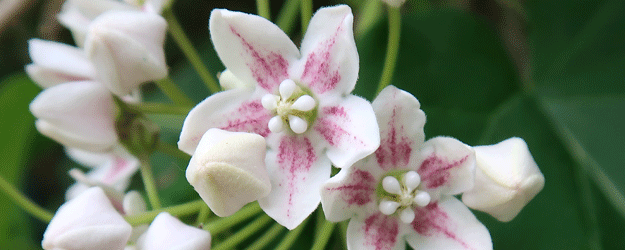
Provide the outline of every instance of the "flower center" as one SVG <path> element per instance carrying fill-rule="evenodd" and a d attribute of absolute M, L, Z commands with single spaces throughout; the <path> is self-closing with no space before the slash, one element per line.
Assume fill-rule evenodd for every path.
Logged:
<path fill-rule="evenodd" d="M 426 192 L 418 189 L 421 182 L 419 174 L 414 171 L 409 171 L 400 176 L 401 182 L 393 175 L 389 175 L 384 177 L 381 184 L 384 191 L 379 204 L 379 209 L 383 214 L 388 215 L 394 214 L 397 212 L 402 222 L 407 224 L 412 222 L 415 218 L 414 207 L 425 207 L 430 203 L 431 199 L 430 195 Z"/>
<path fill-rule="evenodd" d="M 264 108 L 271 111 L 275 116 L 270 119 L 268 123 L 268 127 L 271 132 L 277 133 L 283 131 L 287 124 L 291 131 L 297 134 L 301 134 L 307 131 L 311 123 L 313 122 L 316 115 L 317 101 L 291 79 L 287 79 L 281 82 L 278 95 L 270 94 L 263 96 L 261 101 Z"/>

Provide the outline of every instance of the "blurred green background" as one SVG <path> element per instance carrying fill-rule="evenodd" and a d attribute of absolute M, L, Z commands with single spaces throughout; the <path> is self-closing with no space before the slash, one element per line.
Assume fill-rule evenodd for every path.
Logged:
<path fill-rule="evenodd" d="M 409 0 L 402 9 L 402 28 L 399 58 L 392 84 L 413 94 L 419 99 L 427 115 L 426 136 L 449 135 L 471 145 L 492 144 L 513 136 L 524 138 L 546 179 L 545 188 L 511 223 L 501 223 L 481 212 L 474 212 L 490 231 L 495 249 L 623 249 L 625 238 L 625 17 L 625 0 L 524 1 L 516 0 Z M 71 167 L 79 167 L 65 157 L 62 147 L 37 133 L 27 106 L 40 90 L 23 74 L 23 66 L 28 63 L 27 40 L 34 37 L 72 43 L 70 33 L 59 26 L 54 17 L 62 1 L 50 0 L 26 0 L 11 12 L 6 8 L 11 0 L 0 1 L 0 156 L 2 163 L 0 174 L 43 207 L 53 211 L 62 203 L 65 190 L 73 182 L 66 173 Z M 385 6 L 378 0 L 348 0 L 355 14 L 355 34 L 360 57 L 360 74 L 355 93 L 371 100 L 380 78 L 386 46 L 387 27 Z M 255 1 L 203 1 L 177 0 L 174 5 L 174 11 L 213 73 L 224 70 L 209 41 L 207 22 L 211 9 L 218 7 L 256 13 Z M 45 225 L 28 215 L 10 201 L 4 194 L 0 194 L 0 249 L 39 249 Z M 198 198 L 184 178 L 186 163 L 157 153 L 152 159 L 164 206 Z M 172 77 L 194 101 L 199 102 L 209 94 L 200 79 L 168 36 L 166 49 Z M 175 144 L 184 116 L 154 115 L 152 119 L 163 127 L 163 140 Z M 163 95 L 151 84 L 144 87 L 148 101 L 165 101 Z M 296 43 L 300 40 L 299 19 L 295 18 L 289 34 Z M 311 234 L 302 234 L 296 249 L 312 244 Z M 271 4 L 273 22 L 284 4 L 275 0 Z M 333 237 L 327 249 L 342 249 L 341 238 Z M 315 8 L 340 3 L 336 1 L 314 1 Z M 138 174 L 133 181 L 133 186 L 140 187 Z"/>

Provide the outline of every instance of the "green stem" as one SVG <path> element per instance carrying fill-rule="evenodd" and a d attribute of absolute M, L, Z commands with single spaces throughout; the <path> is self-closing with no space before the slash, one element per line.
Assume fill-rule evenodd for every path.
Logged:
<path fill-rule="evenodd" d="M 297 17 L 298 7 L 299 9 L 300 0 L 287 0 L 284 4 L 279 13 L 276 22 L 277 26 L 281 28 L 286 34 L 290 33 L 295 23 L 295 18 Z"/>
<path fill-rule="evenodd" d="M 206 66 L 202 61 L 197 51 L 192 44 L 184 32 L 182 28 L 171 9 L 164 9 L 162 15 L 167 21 L 169 28 L 169 32 L 172 36 L 191 64 L 202 79 L 210 91 L 213 93 L 219 92 L 220 88 L 218 84 L 215 79 Z"/>
<path fill-rule="evenodd" d="M 277 247 L 276 246 L 275 250 L 286 250 L 290 248 L 294 242 L 298 237 L 306 225 L 308 219 L 307 219 L 301 223 L 298 227 L 288 232 Z"/>
<path fill-rule="evenodd" d="M 264 228 L 264 227 L 273 220 L 269 216 L 264 215 L 257 218 L 253 221 L 243 228 L 239 230 L 234 234 L 230 236 L 224 241 L 210 249 L 217 250 L 221 250 L 232 249 L 240 243 L 245 240 L 256 232 Z"/>
<path fill-rule="evenodd" d="M 338 223 L 339 227 L 339 230 L 335 232 L 339 233 L 340 241 L 341 242 L 347 242 L 346 235 L 347 237 L 347 233 L 348 221 L 345 221 Z M 344 243 L 343 245 L 343 249 L 346 249 L 346 245 Z"/>
<path fill-rule="evenodd" d="M 156 114 L 184 115 L 185 116 L 188 114 L 192 107 L 184 106 L 175 106 L 167 104 L 157 103 L 148 103 L 144 102 L 142 103 L 125 103 L 129 108 L 135 111 L 143 113 Z"/>
<path fill-rule="evenodd" d="M 0 188 L 19 206 L 31 215 L 36 218 L 44 222 L 49 223 L 53 216 L 53 214 L 45 209 L 36 204 L 20 192 L 12 185 L 1 176 L 0 177 Z"/>
<path fill-rule="evenodd" d="M 157 146 L 157 150 L 168 155 L 187 161 L 189 161 L 191 156 L 180 150 L 176 147 L 169 144 L 163 141 L 159 141 L 158 145 Z"/>
<path fill-rule="evenodd" d="M 192 214 L 198 212 L 205 204 L 203 200 L 199 199 L 199 200 L 192 201 L 187 203 L 169 207 L 165 208 L 159 209 L 154 210 L 140 214 L 125 217 L 125 220 L 133 226 L 150 223 L 159 214 L 163 212 L 167 212 L 173 216 L 183 216 Z"/>
<path fill-rule="evenodd" d="M 261 236 L 251 245 L 246 248 L 248 250 L 253 250 L 262 249 L 268 244 L 272 241 L 283 231 L 284 227 L 278 223 L 274 223 L 274 225 Z"/>
<path fill-rule="evenodd" d="M 213 235 L 216 235 L 229 228 L 232 226 L 237 224 L 261 212 L 262 211 L 260 207 L 257 202 L 247 206 L 239 211 L 233 215 L 222 219 L 217 220 L 205 225 L 204 229 L 208 231 Z"/>
<path fill-rule="evenodd" d="M 155 81 L 156 84 L 167 97 L 175 103 L 179 105 L 188 106 L 192 106 L 194 105 L 190 98 L 188 98 L 176 84 L 168 77 Z"/>
<path fill-rule="evenodd" d="M 400 8 L 388 6 L 389 28 L 388 42 L 386 56 L 383 70 L 381 78 L 376 95 L 380 93 L 384 88 L 390 84 L 394 71 L 398 53 L 400 40 L 401 21 L 401 17 Z"/>
<path fill-rule="evenodd" d="M 149 162 L 149 157 L 145 156 L 140 156 L 140 170 L 142 178 L 148 198 L 153 210 L 160 209 L 161 205 L 159 197 L 158 198 L 158 193 L 153 175 L 151 166 Z"/>
<path fill-rule="evenodd" d="M 324 219 L 323 221 L 318 221 L 319 224 L 323 223 L 318 231 L 317 233 L 316 231 L 317 236 L 314 240 L 314 243 L 311 249 L 314 250 L 323 250 L 325 247 L 332 234 L 335 224 L 328 221 Z"/>
<path fill-rule="evenodd" d="M 256 0 L 257 7 L 258 13 L 261 16 L 269 20 L 271 20 L 270 15 L 270 7 L 269 0 Z"/>
<path fill-rule="evenodd" d="M 196 220 L 196 225 L 200 225 L 204 223 L 208 218 L 210 214 L 210 209 L 205 203 L 201 208 L 199 212 L 198 216 Z"/>
<path fill-rule="evenodd" d="M 302 34 L 305 34 L 306 31 L 310 20 L 312 16 L 312 11 L 313 5 L 312 0 L 301 0 L 301 9 L 300 7 L 301 13 L 301 26 Z"/>

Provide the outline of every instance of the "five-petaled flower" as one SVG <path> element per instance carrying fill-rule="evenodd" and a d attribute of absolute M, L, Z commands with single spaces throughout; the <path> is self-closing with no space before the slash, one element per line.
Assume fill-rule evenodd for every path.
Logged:
<path fill-rule="evenodd" d="M 374 101 L 373 105 L 381 133 L 381 146 L 375 153 L 354 164 L 351 168 L 344 168 L 322 187 L 322 205 L 327 219 L 331 221 L 340 221 L 351 218 L 347 231 L 347 241 L 348 249 L 405 249 L 404 239 L 413 249 L 493 249 L 489 233 L 464 204 L 452 196 L 470 189 L 473 185 L 475 166 L 475 153 L 470 147 L 454 139 L 446 137 L 437 137 L 424 142 L 424 134 L 425 114 L 421 111 L 419 102 L 411 95 L 392 86 L 384 89 Z"/>
<path fill-rule="evenodd" d="M 255 87 L 233 89 L 215 94 L 206 99 L 192 110 L 185 120 L 178 145 L 181 150 L 192 154 L 203 134 L 210 128 L 257 133 L 266 138 L 268 148 L 265 160 L 273 189 L 268 196 L 259 200 L 261 206 L 267 214 L 289 229 L 296 228 L 320 203 L 319 189 L 330 177 L 332 164 L 340 168 L 349 166 L 375 151 L 379 144 L 379 131 L 371 104 L 362 98 L 350 94 L 356 83 L 359 66 L 358 56 L 352 30 L 353 16 L 348 5 L 320 9 L 313 17 L 301 45 L 301 52 L 281 29 L 262 17 L 220 9 L 213 10 L 209 26 L 212 41 L 221 60 L 236 78 Z"/>

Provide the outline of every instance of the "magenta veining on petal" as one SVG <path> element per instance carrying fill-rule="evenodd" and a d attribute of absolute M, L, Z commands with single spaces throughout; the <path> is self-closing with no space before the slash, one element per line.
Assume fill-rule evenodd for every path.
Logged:
<path fill-rule="evenodd" d="M 407 165 L 410 159 L 410 154 L 412 151 L 412 141 L 408 137 L 404 135 L 404 131 L 403 126 L 399 127 L 399 131 L 397 131 L 396 116 L 398 107 L 395 108 L 388 124 L 389 129 L 385 137 L 381 138 L 380 147 L 376 150 L 375 155 L 378 163 L 382 169 L 387 170 L 398 167 L 403 167 Z M 382 135 L 384 132 L 380 131 Z"/>
<path fill-rule="evenodd" d="M 452 222 L 446 212 L 440 208 L 438 202 L 433 202 L 425 207 L 415 209 L 415 220 L 411 224 L 414 230 L 421 235 L 426 236 L 432 236 L 437 233 L 442 235 L 457 242 L 466 249 L 472 249 L 469 245 L 457 236 L 453 231 L 451 223 Z"/>
<path fill-rule="evenodd" d="M 467 155 L 460 159 L 459 160 L 450 162 L 446 159 L 436 155 L 437 154 L 432 154 L 423 161 L 418 171 L 419 175 L 420 175 L 427 188 L 436 188 L 447 184 L 448 180 L 450 176 L 450 170 L 460 166 L 468 159 L 469 155 Z"/>
<path fill-rule="evenodd" d="M 240 132 L 253 132 L 265 137 L 270 133 L 269 129 L 266 125 L 271 117 L 271 116 L 263 107 L 259 100 L 253 100 L 255 101 L 244 102 L 238 109 L 238 113 L 242 118 L 238 118 L 230 120 L 229 117 L 226 117 L 227 121 L 227 125 L 220 127 L 221 129 L 229 131 Z"/>
<path fill-rule="evenodd" d="M 350 205 L 357 204 L 355 205 L 361 206 L 366 204 L 372 201 L 372 197 L 375 190 L 375 186 L 377 182 L 371 173 L 361 170 L 356 170 L 351 176 L 350 182 L 345 185 L 337 187 L 326 189 L 329 191 L 338 191 L 343 193 L 342 198 Z"/>
<path fill-rule="evenodd" d="M 399 226 L 398 222 L 395 218 L 391 218 L 385 215 L 380 213 L 376 213 L 367 218 L 364 222 L 365 244 L 368 245 L 374 246 L 376 250 L 390 250 L 396 244 L 397 238 L 399 231 Z"/>
<path fill-rule="evenodd" d="M 341 76 L 338 70 L 338 68 L 332 71 L 330 63 L 332 61 L 331 54 L 333 48 L 336 42 L 336 38 L 342 29 L 342 21 L 333 37 L 324 42 L 320 43 L 316 49 L 309 54 L 305 64 L 303 73 L 301 77 L 302 81 L 307 82 L 310 88 L 314 89 L 317 93 L 322 94 L 328 91 L 333 90 L 341 79 Z"/>
<path fill-rule="evenodd" d="M 290 210 L 293 206 L 293 194 L 298 192 L 298 188 L 295 184 L 299 182 L 298 179 L 305 179 L 308 172 L 317 159 L 314 149 L 309 139 L 306 137 L 284 136 L 281 140 L 278 150 L 277 161 L 282 170 L 287 173 L 287 186 L 289 195 L 287 213 L 286 217 L 290 217 Z"/>

